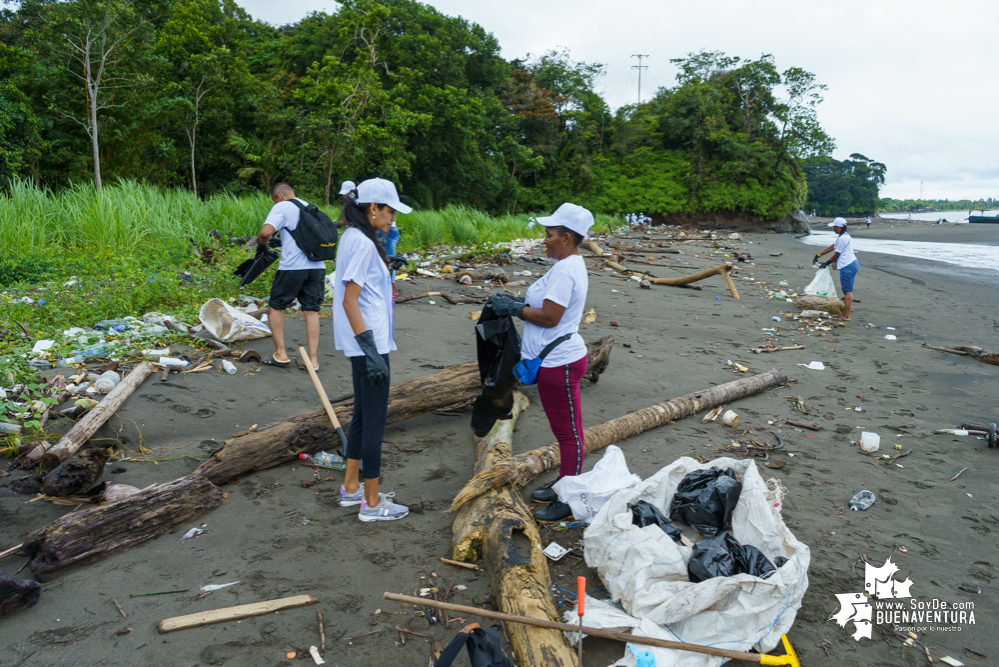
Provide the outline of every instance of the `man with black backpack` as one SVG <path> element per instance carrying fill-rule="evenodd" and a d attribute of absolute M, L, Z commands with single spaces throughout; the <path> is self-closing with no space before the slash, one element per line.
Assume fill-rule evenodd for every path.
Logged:
<path fill-rule="evenodd" d="M 335 259 L 337 232 L 335 223 L 315 206 L 295 197 L 294 191 L 287 183 L 278 183 L 272 189 L 272 200 L 274 204 L 257 238 L 259 246 L 265 246 L 276 232 L 281 231 L 281 258 L 271 289 L 269 301 L 269 321 L 276 352 L 264 360 L 263 364 L 287 368 L 291 363 L 285 349 L 283 312 L 297 299 L 305 316 L 309 354 L 314 368 L 318 370 L 319 312 L 325 293 L 326 259 Z"/>

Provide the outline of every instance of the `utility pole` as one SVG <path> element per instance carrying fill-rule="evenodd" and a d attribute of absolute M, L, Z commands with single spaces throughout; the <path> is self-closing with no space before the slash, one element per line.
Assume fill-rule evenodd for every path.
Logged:
<path fill-rule="evenodd" d="M 642 70 L 648 68 L 648 66 L 642 66 L 642 59 L 650 56 L 647 54 L 634 54 L 630 57 L 635 57 L 639 58 L 639 65 L 631 67 L 638 70 L 638 103 L 641 104 L 641 78 Z"/>

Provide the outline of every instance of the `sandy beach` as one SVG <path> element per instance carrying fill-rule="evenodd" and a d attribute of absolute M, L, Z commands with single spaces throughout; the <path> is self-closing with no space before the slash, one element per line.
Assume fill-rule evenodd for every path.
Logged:
<path fill-rule="evenodd" d="M 999 349 L 998 272 L 859 251 L 853 321 L 827 331 L 803 331 L 783 314 L 798 310 L 767 296 L 767 286 L 784 281 L 800 293 L 815 273 L 810 264 L 815 249 L 788 235 L 743 233 L 737 247 L 754 258 L 733 274 L 742 298 L 733 300 L 719 276 L 699 283 L 701 291 L 662 286 L 646 290 L 592 266 L 587 308 L 596 308 L 597 321 L 580 329 L 587 341 L 614 334 L 616 342 L 608 369 L 597 384 L 583 383 L 584 422 L 587 427 L 690 392 L 737 379 L 727 361 L 743 363 L 755 373 L 781 367 L 793 383 L 730 405 L 742 417 L 741 429 L 777 429 L 767 421 L 787 418 L 819 423 L 818 433 L 783 426 L 784 452 L 770 455 L 785 467 L 760 471 L 781 480 L 788 490 L 782 515 L 797 537 L 812 549 L 808 591 L 789 637 L 804 665 L 924 665 L 924 650 L 903 648 L 897 639 L 852 640 L 852 631 L 827 619 L 840 608 L 835 595 L 864 590 L 863 556 L 879 567 L 890 556 L 920 601 L 974 602 L 975 625 L 919 635 L 936 660 L 946 654 L 972 665 L 965 647 L 995 658 L 999 598 L 995 584 L 999 453 L 974 436 L 933 435 L 932 430 L 999 420 L 999 368 L 964 357 L 922 349 L 922 344 Z M 430 414 L 389 425 L 385 435 L 382 486 L 415 511 L 401 522 L 364 524 L 334 501 L 343 474 L 331 471 L 309 489 L 300 482 L 316 478 L 312 469 L 294 463 L 250 474 L 222 487 L 226 503 L 197 521 L 127 552 L 74 569 L 43 585 L 39 604 L 0 622 L 0 665 L 223 665 L 243 667 L 307 664 L 285 659 L 286 652 L 318 643 L 317 607 L 325 618 L 326 664 L 348 667 L 425 666 L 433 648 L 425 637 L 400 634 L 397 627 L 448 642 L 462 623 L 430 626 L 410 608 L 381 600 L 383 591 L 409 594 L 433 581 L 464 586 L 451 601 L 474 606 L 488 603 L 488 577 L 439 562 L 450 555 L 452 516 L 443 512 L 472 472 L 472 438 L 467 413 Z M 127 461 L 108 466 L 107 480 L 143 487 L 187 475 L 230 434 L 322 407 L 306 371 L 241 364 L 237 376 L 208 372 L 148 378 L 99 435 L 119 440 L 133 457 L 146 447 L 158 463 Z M 393 384 L 476 358 L 471 307 L 423 300 L 401 304 L 395 309 L 397 350 L 391 357 Z M 681 455 L 717 458 L 736 432 L 720 424 L 689 418 L 620 443 L 631 470 L 645 479 Z M 256 618 L 160 635 L 154 625 L 159 618 L 304 593 L 316 594 L 321 604 Z M 0 551 L 71 509 L 11 492 L 17 472 L 0 481 Z M 878 221 L 856 237 L 999 245 L 999 225 L 936 225 Z M 319 375 L 331 398 L 351 389 L 349 363 L 334 349 L 331 321 L 323 318 Z M 534 388 L 524 390 L 533 403 L 518 422 L 513 449 L 523 452 L 554 441 Z M 641 269 L 667 278 L 721 263 L 693 245 Z M 585 641 L 585 667 L 603 667 L 622 657 L 623 644 L 591 638 Z M 589 591 L 603 587 L 594 571 L 567 559 L 552 567 L 552 580 L 568 589 L 576 574 L 587 575 Z M 891 464 L 862 453 L 855 443 L 863 430 L 880 434 L 882 454 L 911 453 Z M 542 529 L 542 537 L 570 547 L 582 539 L 582 529 Z M 847 501 L 863 488 L 875 492 L 878 502 L 867 512 L 850 512 Z M 438 289 L 445 281 L 422 278 L 398 285 L 403 296 Z M 805 349 L 764 355 L 749 351 L 767 341 L 772 326 L 778 346 L 805 345 Z M 289 355 L 306 342 L 301 316 L 288 320 Z M 11 555 L 0 564 L 7 573 L 19 569 L 27 559 Z M 208 534 L 181 543 L 184 531 L 203 524 Z M 200 599 L 200 586 L 238 582 Z M 544 271 L 543 265 L 526 261 L 505 271 Z M 268 354 L 272 341 L 264 339 L 243 345 Z M 185 589 L 182 593 L 132 598 L 132 594 Z M 792 406 L 799 396 L 810 411 L 804 416 Z M 641 242 L 642 232 L 628 232 L 628 243 Z M 600 459 L 599 453 L 586 458 L 586 470 Z M 826 370 L 802 367 L 816 359 Z M 451 294 L 473 293 L 450 285 Z M 128 617 L 119 617 L 117 598 Z"/>

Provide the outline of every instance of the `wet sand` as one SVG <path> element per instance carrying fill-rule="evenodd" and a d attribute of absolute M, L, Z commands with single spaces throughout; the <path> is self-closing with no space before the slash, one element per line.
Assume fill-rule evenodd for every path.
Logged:
<path fill-rule="evenodd" d="M 890 555 L 919 601 L 973 602 L 977 622 L 957 632 L 931 631 L 923 638 L 935 659 L 947 654 L 971 665 L 964 646 L 993 657 L 999 607 L 995 584 L 999 452 L 975 437 L 932 435 L 932 429 L 999 419 L 999 368 L 961 357 L 922 349 L 920 344 L 999 346 L 994 272 L 871 253 L 861 253 L 853 322 L 830 331 L 801 332 L 782 315 L 791 309 L 742 276 L 800 290 L 811 280 L 813 248 L 785 235 L 744 235 L 739 249 L 752 253 L 756 267 L 741 265 L 736 280 L 742 299 L 732 299 L 718 276 L 699 283 L 701 291 L 659 286 L 647 291 L 600 270 L 591 275 L 587 307 L 596 308 L 599 320 L 581 328 L 587 340 L 612 333 L 618 339 L 607 371 L 596 385 L 583 384 L 584 423 L 589 426 L 701 388 L 737 379 L 725 362 L 738 361 L 758 372 L 783 367 L 795 383 L 732 404 L 746 428 L 765 428 L 768 420 L 782 417 L 820 423 L 819 433 L 782 428 L 787 453 L 770 455 L 787 466 L 763 472 L 781 479 L 789 492 L 782 511 L 789 526 L 812 550 L 809 590 L 789 636 L 804 664 L 871 665 L 924 664 L 923 653 L 880 638 L 858 641 L 828 618 L 839 609 L 835 594 L 863 591 L 862 554 L 878 566 Z M 419 511 L 398 522 L 361 524 L 352 510 L 334 504 L 342 474 L 307 489 L 299 481 L 313 479 L 313 469 L 293 464 L 251 474 L 223 487 L 226 503 L 198 521 L 127 552 L 67 572 L 43 587 L 40 604 L 0 622 L 0 665 L 224 665 L 244 667 L 303 664 L 283 657 L 293 648 L 318 644 L 317 607 L 326 621 L 327 664 L 345 666 L 426 665 L 431 649 L 425 638 L 409 635 L 403 646 L 396 626 L 449 641 L 460 623 L 430 626 L 410 609 L 380 599 L 383 591 L 409 593 L 428 584 L 428 572 L 465 587 L 452 601 L 472 605 L 488 601 L 488 580 L 439 562 L 450 554 L 451 517 L 442 512 L 472 472 L 472 441 L 467 414 L 429 414 L 387 427 L 382 488 Z M 186 475 L 230 434 L 321 407 L 305 371 L 241 365 L 239 376 L 210 372 L 146 380 L 101 435 L 119 439 L 133 456 L 142 443 L 159 464 L 129 461 L 109 467 L 108 479 L 141 487 Z M 404 303 L 396 308 L 397 352 L 392 355 L 393 383 L 474 358 L 473 306 L 450 306 L 439 300 Z M 620 443 L 632 470 L 645 479 L 683 453 L 714 459 L 734 434 L 726 427 L 689 418 Z M 159 636 L 154 622 L 170 616 L 302 593 L 317 594 L 320 605 Z M 69 510 L 10 492 L 16 474 L 0 481 L 0 550 Z M 322 320 L 320 375 L 331 397 L 350 391 L 349 364 L 333 347 L 331 322 Z M 525 451 L 553 441 L 534 388 L 525 390 L 532 403 L 518 424 L 514 450 Z M 908 224 L 869 231 L 920 240 L 969 242 L 970 228 Z M 879 433 L 884 453 L 912 450 L 896 467 L 862 454 L 854 444 L 862 429 Z M 624 653 L 621 644 L 587 639 L 585 667 L 610 665 Z M 587 574 L 589 590 L 603 588 L 594 572 L 564 560 L 552 568 L 553 581 L 569 589 L 576 574 Z M 777 327 L 780 345 L 805 344 L 805 349 L 758 356 L 748 350 L 768 340 L 764 327 Z M 879 502 L 866 513 L 849 512 L 847 501 L 860 489 L 874 490 Z M 720 262 L 694 258 L 688 250 L 657 263 L 700 268 Z M 569 546 L 582 539 L 582 531 L 542 529 L 542 537 Z M 444 283 L 422 277 L 418 284 L 400 284 L 403 295 L 433 290 Z M 288 347 L 305 343 L 303 321 L 288 320 Z M 242 582 L 198 600 L 199 585 Z M 207 535 L 182 543 L 179 537 L 190 527 L 205 524 Z M 130 599 L 129 594 L 185 588 L 184 593 Z M 687 269 L 636 267 L 664 276 L 682 275 Z M 803 397 L 811 414 L 793 411 L 791 397 Z M 0 563 L 10 573 L 26 559 L 17 555 Z M 266 339 L 245 345 L 269 354 L 272 341 Z M 544 271 L 539 264 L 526 262 L 506 270 Z M 814 372 L 797 365 L 822 360 L 827 370 Z M 118 598 L 129 617 L 120 619 L 112 599 Z M 999 233 L 974 231 L 995 245 Z M 113 631 L 128 627 L 132 633 L 112 638 Z"/>

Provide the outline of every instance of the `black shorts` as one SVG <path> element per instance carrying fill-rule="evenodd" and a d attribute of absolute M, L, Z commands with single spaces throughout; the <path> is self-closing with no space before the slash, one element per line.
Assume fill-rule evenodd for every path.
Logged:
<path fill-rule="evenodd" d="M 297 299 L 303 311 L 319 311 L 325 294 L 325 281 L 326 275 L 324 269 L 306 269 L 302 270 L 277 271 L 273 280 L 270 293 L 269 306 L 274 309 L 284 311 Z"/>

